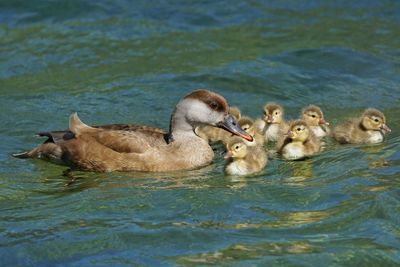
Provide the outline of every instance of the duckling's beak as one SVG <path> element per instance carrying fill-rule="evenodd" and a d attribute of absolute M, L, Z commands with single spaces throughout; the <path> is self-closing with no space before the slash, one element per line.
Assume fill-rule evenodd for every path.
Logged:
<path fill-rule="evenodd" d="M 319 124 L 322 125 L 328 125 L 330 124 L 326 121 L 324 121 L 326 120 L 322 118 L 319 120 Z"/>
<path fill-rule="evenodd" d="M 231 114 L 229 114 L 225 116 L 224 120 L 218 123 L 217 122 L 217 127 L 221 128 L 233 134 L 241 137 L 248 141 L 253 141 L 253 137 L 246 132 L 242 129 L 241 129 L 236 121 Z"/>
<path fill-rule="evenodd" d="M 225 161 L 226 160 L 230 158 L 232 158 L 233 155 L 231 151 L 227 151 L 224 156 Z"/>
<path fill-rule="evenodd" d="M 271 115 L 267 115 L 267 121 L 266 119 L 267 123 L 272 123 L 273 121 L 273 117 Z"/>
<path fill-rule="evenodd" d="M 387 133 L 391 132 L 391 129 L 385 124 L 384 123 L 381 127 L 381 129 Z"/>

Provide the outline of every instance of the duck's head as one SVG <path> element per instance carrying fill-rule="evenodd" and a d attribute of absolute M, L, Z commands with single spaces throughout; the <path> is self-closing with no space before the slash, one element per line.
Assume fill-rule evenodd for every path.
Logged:
<path fill-rule="evenodd" d="M 305 121 L 301 120 L 296 120 L 291 123 L 289 127 L 289 132 L 288 130 L 287 136 L 296 142 L 305 142 L 310 136 L 310 130 Z"/>
<path fill-rule="evenodd" d="M 189 125 L 193 129 L 200 125 L 209 125 L 221 128 L 233 134 L 241 137 L 249 141 L 253 140 L 252 136 L 251 136 L 238 126 L 238 124 L 234 117 L 229 112 L 229 106 L 226 100 L 220 95 L 207 90 L 200 89 L 192 92 L 186 96 L 177 104 L 173 119 L 172 120 L 177 124 L 181 123 L 181 125 L 176 125 L 173 127 L 186 127 L 183 125 Z"/>
<path fill-rule="evenodd" d="M 386 133 L 391 131 L 391 130 L 386 124 L 386 120 L 384 114 L 380 111 L 376 109 L 370 108 L 366 110 L 365 110 L 362 116 L 361 125 L 367 130 L 382 131 Z"/>
<path fill-rule="evenodd" d="M 322 111 L 319 107 L 314 105 L 312 105 L 305 107 L 302 111 L 302 119 L 310 126 L 328 125 L 330 124 L 326 121 L 325 120 Z"/>
<path fill-rule="evenodd" d="M 224 157 L 226 159 L 232 158 L 235 159 L 241 159 L 246 157 L 247 153 L 247 146 L 243 141 L 242 139 L 236 137 L 231 139 L 230 140 L 226 146 L 227 151 Z"/>
<path fill-rule="evenodd" d="M 263 111 L 263 120 L 268 124 L 278 124 L 282 122 L 283 118 L 283 107 L 275 103 L 268 103 L 264 106 Z"/>
<path fill-rule="evenodd" d="M 255 131 L 254 122 L 251 118 L 247 117 L 242 117 L 238 122 L 239 127 L 241 128 L 249 134 L 253 136 L 255 135 Z"/>

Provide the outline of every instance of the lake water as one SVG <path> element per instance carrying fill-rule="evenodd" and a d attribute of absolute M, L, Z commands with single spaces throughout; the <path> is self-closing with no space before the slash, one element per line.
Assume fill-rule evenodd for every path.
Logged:
<path fill-rule="evenodd" d="M 188 266 L 205 264 L 235 266 L 400 266 L 400 1 L 392 1 L 244 1 L 93 1 L 85 0 L 27 1 L 2 0 L 0 4 L 0 255 L 2 266 Z M 200 170 L 160 174 L 146 173 L 104 173 L 74 172 L 75 182 L 67 186 L 69 179 L 63 172 L 67 168 L 36 160 L 17 160 L 9 155 L 33 147 L 44 140 L 34 136 L 35 132 L 67 128 L 69 115 L 76 110 L 88 124 L 135 123 L 167 128 L 171 111 L 181 97 L 196 88 L 209 88 L 225 96 L 231 105 L 238 106 L 244 114 L 257 118 L 265 101 L 277 101 L 286 108 L 286 118 L 296 118 L 301 108 L 309 104 L 320 105 L 332 126 L 359 113 L 366 107 L 375 107 L 384 111 L 392 131 L 382 144 L 371 146 L 338 145 L 329 139 L 326 151 L 306 161 L 288 163 L 274 157 L 262 173 L 248 177 L 236 178 L 225 176 L 222 146 L 216 146 L 216 158 L 211 165 Z"/>

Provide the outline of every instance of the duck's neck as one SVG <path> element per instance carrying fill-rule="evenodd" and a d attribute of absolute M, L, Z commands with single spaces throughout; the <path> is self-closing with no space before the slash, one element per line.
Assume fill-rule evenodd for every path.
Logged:
<path fill-rule="evenodd" d="M 180 112 L 179 108 L 176 108 L 171 117 L 168 138 L 169 143 L 174 141 L 177 139 L 175 138 L 184 137 L 199 137 L 195 134 L 194 130 L 195 126 L 190 123 L 186 118 L 184 113 Z"/>

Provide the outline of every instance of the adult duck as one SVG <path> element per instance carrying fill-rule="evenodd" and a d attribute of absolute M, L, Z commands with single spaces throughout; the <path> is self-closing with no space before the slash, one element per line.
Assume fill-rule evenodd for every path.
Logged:
<path fill-rule="evenodd" d="M 89 126 L 83 123 L 75 113 L 70 116 L 68 131 L 46 132 L 38 134 L 49 138 L 44 143 L 30 151 L 13 155 L 19 158 L 38 158 L 65 165 L 78 169 L 96 171 L 155 171 L 159 172 L 192 169 L 210 164 L 214 156 L 213 150 L 206 141 L 197 135 L 194 130 L 197 126 L 208 125 L 224 129 L 247 140 L 252 142 L 252 137 L 239 127 L 229 111 L 229 106 L 227 102 L 222 96 L 207 90 L 196 90 L 182 98 L 176 106 L 170 121 L 170 128 L 168 132 L 161 129 L 144 126 L 128 125 L 121 125 Z"/>

